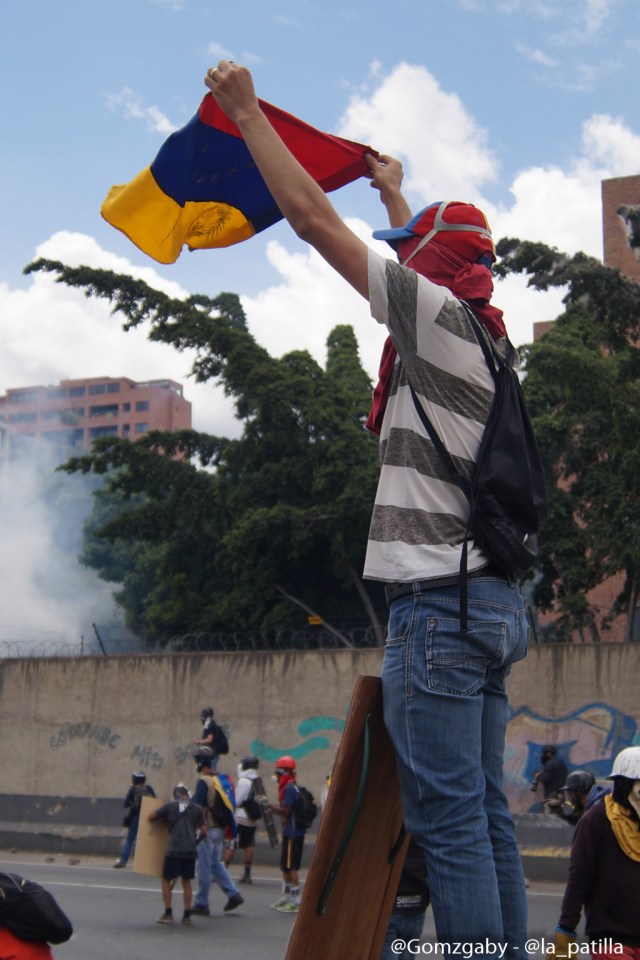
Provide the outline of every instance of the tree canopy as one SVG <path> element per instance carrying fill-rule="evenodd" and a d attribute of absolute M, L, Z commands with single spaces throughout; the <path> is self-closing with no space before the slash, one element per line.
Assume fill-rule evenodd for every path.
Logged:
<path fill-rule="evenodd" d="M 328 338 L 325 369 L 305 351 L 294 351 L 276 360 L 249 334 L 239 298 L 233 294 L 175 300 L 126 275 L 40 260 L 26 269 L 55 272 L 59 281 L 84 289 L 88 296 L 107 298 L 125 318 L 125 329 L 147 322 L 150 338 L 197 352 L 192 371 L 199 382 L 216 378 L 232 398 L 243 429 L 237 440 L 189 431 L 147 434 L 134 443 L 114 437 L 100 437 L 86 455 L 71 458 L 62 469 L 103 475 L 105 479 L 88 524 L 82 561 L 118 587 L 115 597 L 126 612 L 128 626 L 143 637 L 159 641 L 183 634 L 307 624 L 309 614 L 317 615 L 342 643 L 350 645 L 348 629 L 368 624 L 378 643 L 383 639 L 379 616 L 384 610 L 380 586 L 361 582 L 368 526 L 377 476 L 377 440 L 363 428 L 371 400 L 371 382 L 361 366 L 353 328 L 338 324 Z"/>
<path fill-rule="evenodd" d="M 543 610 L 555 604 L 560 616 L 554 628 L 554 639 L 569 639 L 573 630 L 586 630 L 597 640 L 599 628 L 621 612 L 627 615 L 626 639 L 632 639 L 640 571 L 640 378 L 640 285 L 581 253 L 569 257 L 545 245 L 506 240 L 498 244 L 499 273 L 527 273 L 530 285 L 543 291 L 553 287 L 563 288 L 566 310 L 543 336 L 524 351 L 526 371 L 524 388 L 548 472 L 551 509 L 542 533 L 542 561 L 533 595 Z M 623 584 L 610 611 L 596 611 L 588 604 L 587 591 L 618 572 L 623 574 Z"/>

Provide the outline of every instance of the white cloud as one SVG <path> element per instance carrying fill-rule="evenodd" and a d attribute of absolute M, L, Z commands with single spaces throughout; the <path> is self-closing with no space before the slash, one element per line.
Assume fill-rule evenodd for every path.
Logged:
<path fill-rule="evenodd" d="M 424 197 L 426 203 L 448 196 L 477 196 L 481 186 L 497 178 L 497 164 L 489 146 L 487 133 L 477 125 L 456 94 L 444 92 L 431 73 L 423 67 L 404 64 L 398 66 L 385 78 L 379 81 L 372 93 L 354 95 L 339 124 L 338 134 L 368 144 L 384 153 L 402 158 L 405 166 L 405 189 Z"/>
<path fill-rule="evenodd" d="M 219 60 L 224 59 L 228 60 L 233 58 L 233 52 L 224 47 L 223 45 L 216 41 L 211 41 L 207 47 L 207 52 Z"/>
<path fill-rule="evenodd" d="M 556 67 L 559 63 L 543 51 L 538 49 L 528 47 L 522 44 L 517 44 L 516 47 L 517 52 L 530 61 L 543 66 L 550 67 Z"/>
<path fill-rule="evenodd" d="M 112 112 L 120 111 L 128 119 L 146 121 L 147 129 L 151 132 L 166 136 L 178 129 L 156 105 L 148 107 L 143 106 L 141 98 L 128 87 L 123 87 L 118 94 L 108 94 L 105 99 L 107 108 Z"/>

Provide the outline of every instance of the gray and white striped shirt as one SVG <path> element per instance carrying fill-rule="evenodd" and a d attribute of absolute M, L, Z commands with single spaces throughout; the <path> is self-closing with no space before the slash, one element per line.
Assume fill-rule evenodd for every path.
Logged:
<path fill-rule="evenodd" d="M 364 574 L 365 578 L 389 582 L 404 582 L 457 575 L 468 517 L 468 502 L 457 486 L 450 481 L 445 467 L 420 421 L 408 387 L 409 378 L 430 419 L 461 472 L 471 475 L 494 394 L 494 382 L 463 307 L 449 290 L 369 250 L 369 289 L 371 316 L 386 325 L 398 351 L 380 438 L 381 469 L 369 535 Z M 467 570 L 479 569 L 488 562 L 470 538 Z"/>

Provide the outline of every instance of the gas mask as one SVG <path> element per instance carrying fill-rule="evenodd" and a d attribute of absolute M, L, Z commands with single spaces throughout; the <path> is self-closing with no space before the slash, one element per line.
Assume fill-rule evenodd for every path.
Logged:
<path fill-rule="evenodd" d="M 580 812 L 580 806 L 578 802 L 577 797 L 574 791 L 563 791 L 563 799 L 560 808 L 561 816 L 569 821 Z"/>

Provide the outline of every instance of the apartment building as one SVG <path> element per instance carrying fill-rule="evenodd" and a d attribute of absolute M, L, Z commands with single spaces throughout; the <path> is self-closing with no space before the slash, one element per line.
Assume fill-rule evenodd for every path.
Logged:
<path fill-rule="evenodd" d="M 137 382 L 127 378 L 100 377 L 96 378 L 64 380 L 53 386 L 38 386 L 9 389 L 0 399 L 0 435 L 4 454 L 13 457 L 33 449 L 35 445 L 51 444 L 63 447 L 89 448 L 96 437 L 111 435 L 134 440 L 152 430 L 170 431 L 191 428 L 191 403 L 184 398 L 182 385 L 172 380 L 156 380 Z"/>

